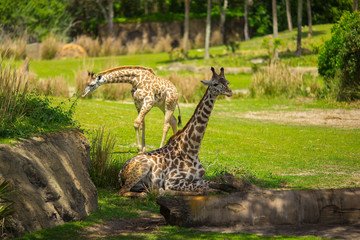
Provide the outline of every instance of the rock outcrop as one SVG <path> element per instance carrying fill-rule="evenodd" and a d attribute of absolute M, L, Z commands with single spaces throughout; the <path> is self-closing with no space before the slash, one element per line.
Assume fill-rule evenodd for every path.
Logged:
<path fill-rule="evenodd" d="M 172 197 L 158 197 L 157 202 L 160 206 L 160 211 L 169 224 L 187 227 L 202 226 L 232 226 L 236 225 L 253 226 L 267 226 L 271 225 L 276 226 L 284 225 L 293 226 L 305 224 L 360 224 L 360 188 L 350 188 L 348 189 L 306 190 L 301 191 L 289 190 L 266 190 L 256 189 L 249 191 L 234 193 L 228 195 L 212 196 Z"/>
<path fill-rule="evenodd" d="M 90 146 L 88 141 L 83 134 L 76 130 L 72 130 L 48 134 L 19 142 L 13 146 L 9 144 L 0 144 L 0 181 L 5 180 L 9 180 L 14 190 L 13 193 L 9 198 L 15 202 L 15 207 L 16 211 L 8 220 L 11 227 L 11 231 L 14 236 L 19 236 L 26 232 L 30 232 L 59 225 L 69 221 L 75 221 L 83 219 L 92 211 L 97 210 L 97 191 L 89 176 L 88 169 L 90 165 Z"/>

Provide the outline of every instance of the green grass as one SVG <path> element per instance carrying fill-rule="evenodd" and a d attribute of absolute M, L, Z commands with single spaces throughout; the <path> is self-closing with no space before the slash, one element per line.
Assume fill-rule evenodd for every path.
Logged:
<path fill-rule="evenodd" d="M 277 188 L 281 187 L 296 188 L 323 188 L 354 187 L 360 185 L 358 176 L 352 174 L 360 171 L 360 154 L 359 129 L 344 129 L 327 127 L 305 126 L 299 126 L 288 124 L 278 124 L 273 122 L 247 119 L 242 117 L 241 113 L 252 111 L 294 111 L 305 111 L 315 108 L 324 108 L 325 104 L 321 102 L 307 103 L 299 103 L 294 100 L 235 99 L 230 101 L 224 100 L 218 100 L 213 111 L 200 151 L 200 160 L 207 166 L 211 166 L 207 173 L 209 178 L 218 173 L 219 167 L 225 170 L 232 171 L 237 168 L 240 178 L 244 173 L 246 177 L 251 176 L 251 180 L 264 187 Z M 135 108 L 132 103 L 106 102 L 91 100 L 79 101 L 76 118 L 85 129 L 91 130 L 103 125 L 110 131 L 117 136 L 116 152 L 131 152 L 136 156 L 135 135 L 133 122 L 137 115 Z M 148 150 L 157 149 L 160 143 L 164 117 L 162 112 L 155 108 L 146 116 L 146 142 Z M 190 119 L 197 104 L 180 105 L 184 124 Z M 329 109 L 337 106 L 328 105 Z M 170 131 L 168 137 L 172 136 Z"/>

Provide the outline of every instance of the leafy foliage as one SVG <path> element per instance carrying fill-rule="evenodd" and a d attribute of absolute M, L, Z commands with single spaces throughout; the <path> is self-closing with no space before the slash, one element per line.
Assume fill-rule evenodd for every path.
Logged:
<path fill-rule="evenodd" d="M 7 197 L 9 193 L 11 193 L 12 190 L 10 186 L 8 181 L 4 181 L 0 183 L 0 225 L 1 231 L 0 236 L 1 238 L 4 232 L 5 223 L 4 219 L 5 221 L 6 218 L 7 217 L 14 213 L 15 209 L 14 211 L 13 205 L 14 203 L 13 201 L 8 199 Z"/>
<path fill-rule="evenodd" d="M 360 44 L 359 46 L 360 38 L 360 12 L 355 12 L 353 13 L 346 13 L 332 29 L 332 36 L 330 40 L 325 42 L 325 44 L 321 49 L 319 55 L 319 61 L 318 65 L 319 73 L 325 77 L 325 82 L 328 88 L 332 89 L 338 92 L 336 96 L 338 100 L 351 100 L 360 98 Z"/>

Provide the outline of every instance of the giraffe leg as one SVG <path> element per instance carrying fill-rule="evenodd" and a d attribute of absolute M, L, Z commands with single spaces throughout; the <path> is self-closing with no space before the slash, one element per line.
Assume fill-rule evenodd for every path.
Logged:
<path fill-rule="evenodd" d="M 145 152 L 146 152 L 145 141 L 145 120 L 142 121 L 141 136 L 141 144 L 142 150 L 140 151 Z"/>
<path fill-rule="evenodd" d="M 121 188 L 116 194 L 122 196 L 134 196 L 141 197 L 145 194 L 143 193 L 138 193 L 130 192 L 131 188 L 132 188 L 142 179 L 148 174 L 151 168 L 150 164 L 145 163 L 140 160 L 134 159 L 133 162 L 128 164 L 125 169 L 122 169 L 122 170 L 119 175 L 120 175 L 119 181 L 121 181 L 121 179 L 125 179 L 125 183 L 123 184 Z"/>
<path fill-rule="evenodd" d="M 163 146 L 166 139 L 166 136 L 168 131 L 170 127 L 171 116 L 172 118 L 173 116 L 173 111 L 167 110 L 165 112 L 165 121 L 163 130 L 163 134 L 160 146 L 161 147 Z"/>
<path fill-rule="evenodd" d="M 172 115 L 170 122 L 174 135 L 177 131 L 177 122 L 176 118 Z"/>
<path fill-rule="evenodd" d="M 144 150 L 145 146 L 145 117 L 147 113 L 151 110 L 152 106 L 152 102 L 148 100 L 146 102 L 145 100 L 143 101 L 147 103 L 144 103 L 142 106 L 140 110 L 138 110 L 139 113 L 137 118 L 136 118 L 134 122 L 134 126 L 136 134 L 137 146 L 139 152 L 141 152 Z M 139 134 L 141 124 L 143 124 L 142 137 L 142 141 L 140 141 L 140 132 Z"/>

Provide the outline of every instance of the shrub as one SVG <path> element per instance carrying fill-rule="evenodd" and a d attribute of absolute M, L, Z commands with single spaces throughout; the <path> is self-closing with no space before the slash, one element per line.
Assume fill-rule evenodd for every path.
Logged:
<path fill-rule="evenodd" d="M 41 59 L 53 59 L 58 51 L 61 45 L 61 42 L 57 40 L 57 39 L 54 35 L 50 34 L 42 41 L 40 49 L 40 53 Z"/>
<path fill-rule="evenodd" d="M 287 67 L 281 64 L 276 64 L 272 63 L 270 66 L 256 72 L 253 76 L 249 89 L 251 97 L 258 97 L 265 96 L 269 97 L 284 96 L 291 98 L 298 96 L 302 96 L 304 97 L 311 96 L 315 96 L 320 88 L 320 85 L 317 83 L 316 78 L 310 75 L 306 79 L 303 74 L 299 72 L 293 72 Z"/>
<path fill-rule="evenodd" d="M 91 145 L 91 165 L 89 171 L 90 176 L 94 183 L 98 187 L 110 187 L 119 188 L 118 174 L 126 160 L 127 155 L 124 156 L 117 159 L 114 156 L 113 151 L 116 143 L 116 139 L 110 132 L 106 134 L 105 131 L 105 127 L 101 127 L 96 130 L 92 138 Z"/>
<path fill-rule="evenodd" d="M 333 26 L 331 30 L 331 39 L 325 42 L 324 46 L 320 50 L 318 60 L 318 70 L 320 75 L 324 76 L 324 80 L 327 87 L 331 88 L 335 87 L 338 92 L 336 95 L 337 100 L 352 100 L 360 98 L 360 39 L 360 12 L 355 12 L 353 13 L 345 13 L 341 18 L 338 23 Z"/>

